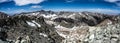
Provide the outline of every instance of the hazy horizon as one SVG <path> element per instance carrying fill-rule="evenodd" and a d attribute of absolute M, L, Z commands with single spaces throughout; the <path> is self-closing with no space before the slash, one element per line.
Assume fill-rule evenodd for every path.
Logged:
<path fill-rule="evenodd" d="M 120 12 L 120 0 L 0 0 L 0 12 L 4 12 L 8 14 L 12 14 L 24 12 L 29 12 L 43 10 L 60 11 L 69 11 L 80 12 L 84 11 L 95 12 L 109 14 L 119 14 Z"/>

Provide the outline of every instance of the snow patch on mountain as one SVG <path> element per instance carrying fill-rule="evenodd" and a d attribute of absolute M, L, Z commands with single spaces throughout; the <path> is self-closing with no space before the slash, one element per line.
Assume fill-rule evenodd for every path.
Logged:
<path fill-rule="evenodd" d="M 77 14 L 74 13 L 68 16 L 68 18 L 70 18 L 75 19 L 75 15 Z"/>
<path fill-rule="evenodd" d="M 57 16 L 56 14 L 51 14 L 47 15 L 43 14 L 45 15 L 41 15 L 46 18 L 51 18 Z"/>
<path fill-rule="evenodd" d="M 39 35 L 46 37 L 47 37 L 49 36 L 43 33 L 39 33 Z"/>
<path fill-rule="evenodd" d="M 33 20 L 32 22 L 27 21 L 27 24 L 33 27 L 37 27 L 35 26 L 40 27 L 42 26 Z"/>
<path fill-rule="evenodd" d="M 39 27 L 41 27 L 41 25 L 34 21 L 31 21 Z"/>
<path fill-rule="evenodd" d="M 50 25 L 53 25 L 51 24 L 57 25 L 54 21 L 46 20 L 45 22 Z"/>
<path fill-rule="evenodd" d="M 36 26 L 34 23 L 27 21 L 27 24 L 31 26 L 35 26 L 34 27 Z"/>

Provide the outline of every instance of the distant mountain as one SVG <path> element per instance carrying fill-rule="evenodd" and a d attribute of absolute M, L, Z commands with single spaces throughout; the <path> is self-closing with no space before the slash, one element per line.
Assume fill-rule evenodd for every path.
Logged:
<path fill-rule="evenodd" d="M 120 17 L 120 14 L 118 14 L 119 15 Z"/>
<path fill-rule="evenodd" d="M 116 33 L 119 33 L 120 31 L 120 24 L 119 26 L 120 22 L 119 23 L 120 19 L 120 16 L 112 15 L 108 15 L 99 13 L 85 12 L 63 12 L 65 11 L 60 12 L 48 11 L 41 10 L 41 11 L 30 12 L 26 12 L 18 14 L 16 14 L 12 16 L 9 17 L 7 14 L 0 12 L 0 40 L 1 38 L 0 42 L 7 43 L 70 43 L 68 42 L 74 43 L 72 42 L 79 43 L 83 43 L 81 42 L 86 43 L 84 42 L 91 43 L 96 43 L 98 42 L 103 43 L 105 41 L 105 43 L 108 42 L 113 41 L 114 37 L 115 37 L 116 40 L 119 40 L 119 34 Z M 110 33 L 112 34 L 107 34 L 107 32 Z M 102 40 L 106 38 L 107 40 Z M 117 42 L 118 41 L 114 42 L 117 43 Z M 114 36 L 115 33 L 116 35 Z"/>
<path fill-rule="evenodd" d="M 10 17 L 8 15 L 2 12 L 0 12 L 0 19 Z"/>

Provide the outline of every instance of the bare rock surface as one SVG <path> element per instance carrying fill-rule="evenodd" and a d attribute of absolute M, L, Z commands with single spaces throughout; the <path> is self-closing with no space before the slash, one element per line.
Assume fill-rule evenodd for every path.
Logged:
<path fill-rule="evenodd" d="M 120 16 L 118 15 L 110 15 L 98 13 L 86 12 L 60 12 L 46 11 L 42 10 L 40 11 L 32 12 L 16 14 L 17 15 L 10 16 L 4 13 L 0 12 L 0 18 L 3 18 L 1 19 L 0 20 L 0 43 L 120 43 Z"/>

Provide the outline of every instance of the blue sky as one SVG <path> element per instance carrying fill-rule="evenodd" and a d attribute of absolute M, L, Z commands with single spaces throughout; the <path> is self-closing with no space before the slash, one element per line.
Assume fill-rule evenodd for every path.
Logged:
<path fill-rule="evenodd" d="M 30 12 L 39 10 L 43 10 L 41 9 L 45 10 L 60 11 L 70 11 L 79 12 L 84 11 L 97 12 L 111 14 L 119 14 L 120 12 L 120 0 L 0 0 L 0 11 L 3 12 L 4 12 L 8 14 L 12 14 L 24 12 Z"/>

